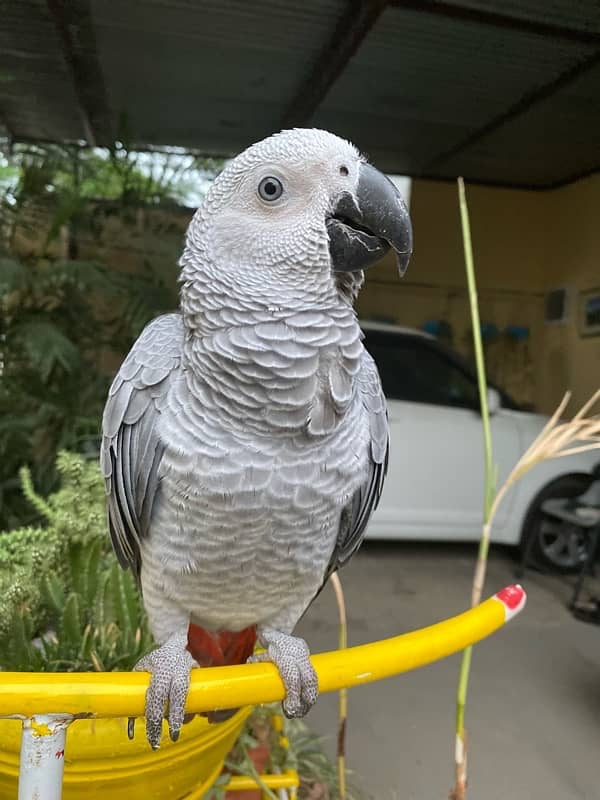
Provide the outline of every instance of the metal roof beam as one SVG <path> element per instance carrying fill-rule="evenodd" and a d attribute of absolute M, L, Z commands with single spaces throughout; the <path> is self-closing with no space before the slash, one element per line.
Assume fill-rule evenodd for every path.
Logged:
<path fill-rule="evenodd" d="M 111 119 L 102 72 L 96 56 L 95 39 L 90 9 L 88 0 L 47 0 L 47 7 L 56 27 L 62 47 L 62 51 L 69 71 L 76 96 L 85 139 L 88 145 L 108 144 L 113 140 Z"/>
<path fill-rule="evenodd" d="M 8 139 L 11 144 L 15 139 L 11 124 L 9 123 L 7 115 L 4 111 L 0 109 L 0 136 L 4 136 Z"/>
<path fill-rule="evenodd" d="M 441 164 L 457 154 L 467 149 L 508 122 L 521 115 L 533 107 L 567 86 L 600 63 L 600 50 L 591 56 L 581 61 L 550 82 L 534 89 L 522 96 L 518 101 L 484 125 L 471 133 L 465 138 L 447 150 L 434 157 L 424 168 L 425 174 L 434 171 Z"/>
<path fill-rule="evenodd" d="M 465 22 L 470 22 L 502 29 L 537 35 L 580 44 L 600 45 L 600 32 L 589 30 L 582 30 L 512 15 L 486 10 L 467 7 L 442 0 L 390 0 L 390 6 L 400 10 L 405 9 Z"/>
<path fill-rule="evenodd" d="M 282 128 L 305 125 L 346 66 L 387 5 L 387 0 L 351 0 L 339 21 L 333 34 L 310 71 L 283 117 Z"/>

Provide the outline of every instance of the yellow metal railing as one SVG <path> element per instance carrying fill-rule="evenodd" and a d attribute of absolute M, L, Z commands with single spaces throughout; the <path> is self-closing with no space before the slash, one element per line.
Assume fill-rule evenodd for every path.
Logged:
<path fill-rule="evenodd" d="M 294 770 L 290 770 L 278 775 L 276 774 L 260 775 L 261 783 L 269 789 L 275 792 L 280 789 L 288 790 L 290 800 L 295 800 L 299 783 L 298 773 Z M 256 790 L 261 788 L 257 782 L 253 778 L 246 776 L 232 776 L 224 787 L 226 791 L 248 792 Z M 185 800 L 202 800 L 202 794 L 195 794 L 191 793 Z"/>
<path fill-rule="evenodd" d="M 426 665 L 460 651 L 497 631 L 525 605 L 525 594 L 521 587 L 511 585 L 478 606 L 458 615 L 433 625 L 395 637 L 346 649 L 314 655 L 312 661 L 318 676 L 320 692 L 327 692 L 376 681 Z M 75 718 L 125 718 L 129 716 L 143 716 L 148 675 L 144 673 L 1 673 L 0 678 L 0 716 L 17 716 L 31 723 L 31 718 L 45 714 L 71 715 Z M 268 663 L 253 664 L 193 670 L 186 711 L 195 713 L 226 707 L 245 707 L 284 699 L 284 688 L 276 668 Z M 286 775 L 276 776 L 279 787 L 287 780 Z M 235 780 L 238 784 L 246 786 L 245 779 Z"/>
<path fill-rule="evenodd" d="M 460 651 L 490 635 L 504 625 L 511 616 L 499 593 L 474 608 L 436 624 L 395 637 L 346 649 L 313 655 L 312 662 L 318 675 L 320 692 L 328 692 L 376 681 L 421 667 Z M 143 716 L 148 675 L 144 673 L 6 673 L 0 677 L 0 717 L 16 714 L 27 716 L 56 712 L 104 717 Z M 193 670 L 186 711 L 201 712 L 223 707 L 242 707 L 284 699 L 284 688 L 276 668 L 270 663 L 253 664 Z"/>

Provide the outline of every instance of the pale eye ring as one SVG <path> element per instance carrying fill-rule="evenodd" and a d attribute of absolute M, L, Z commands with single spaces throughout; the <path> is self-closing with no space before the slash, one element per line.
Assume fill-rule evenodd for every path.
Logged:
<path fill-rule="evenodd" d="M 273 176 L 267 176 L 260 181 L 258 188 L 258 193 L 261 198 L 262 199 L 268 202 L 274 201 L 280 198 L 283 192 L 283 186 L 281 181 L 277 178 Z"/>

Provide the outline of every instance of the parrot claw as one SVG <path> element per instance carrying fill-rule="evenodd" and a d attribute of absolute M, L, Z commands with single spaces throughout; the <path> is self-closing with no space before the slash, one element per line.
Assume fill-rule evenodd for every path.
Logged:
<path fill-rule="evenodd" d="M 178 739 L 185 714 L 184 710 L 190 683 L 190 671 L 196 664 L 193 658 L 186 648 L 187 642 L 187 633 L 173 635 L 163 645 L 141 658 L 134 667 L 134 671 L 148 671 L 152 676 L 146 694 L 146 704 L 145 711 L 147 740 L 154 751 L 160 747 L 163 717 L 167 717 L 170 737 L 174 743 Z M 130 718 L 128 724 L 128 736 L 131 740 L 134 735 L 135 718 Z"/>
<path fill-rule="evenodd" d="M 250 658 L 248 662 L 270 661 L 276 665 L 286 689 L 286 697 L 282 704 L 284 714 L 289 718 L 304 717 L 317 700 L 318 692 L 318 678 L 310 660 L 309 648 L 303 639 L 271 630 L 262 629 L 260 639 L 267 646 L 267 651 Z"/>

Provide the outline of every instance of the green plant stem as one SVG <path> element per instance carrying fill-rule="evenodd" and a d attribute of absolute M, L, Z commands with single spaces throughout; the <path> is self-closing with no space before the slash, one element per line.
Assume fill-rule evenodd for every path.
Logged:
<path fill-rule="evenodd" d="M 494 495 L 492 445 L 487 393 L 486 374 L 482 343 L 477 289 L 474 266 L 469 216 L 464 183 L 462 178 L 458 178 L 459 199 L 466 271 L 470 308 L 480 404 L 484 437 L 485 471 L 484 525 L 488 521 Z"/>
<path fill-rule="evenodd" d="M 478 304 L 478 299 L 471 239 L 470 224 L 463 179 L 458 177 L 458 191 L 466 270 L 480 403 L 484 439 L 485 477 L 484 508 L 484 524 L 479 546 L 478 557 L 473 581 L 471 603 L 473 607 L 480 602 L 485 576 L 490 537 L 490 516 L 494 501 L 495 492 L 491 433 L 487 393 L 487 387 Z M 467 647 L 463 653 L 460 669 L 456 709 L 456 784 L 453 796 L 454 800 L 462 800 L 466 795 L 466 744 L 465 715 L 470 668 L 472 656 L 472 647 Z"/>
<path fill-rule="evenodd" d="M 31 472 L 29 468 L 25 466 L 19 470 L 19 475 L 23 494 L 40 515 L 44 516 L 48 522 L 52 522 L 54 514 L 50 506 L 34 489 Z"/>
<path fill-rule="evenodd" d="M 468 647 L 463 653 L 459 681 L 457 698 L 458 698 L 456 713 L 456 731 L 462 735 L 464 728 L 464 719 L 468 685 L 469 672 L 472 654 L 472 647 Z"/>

